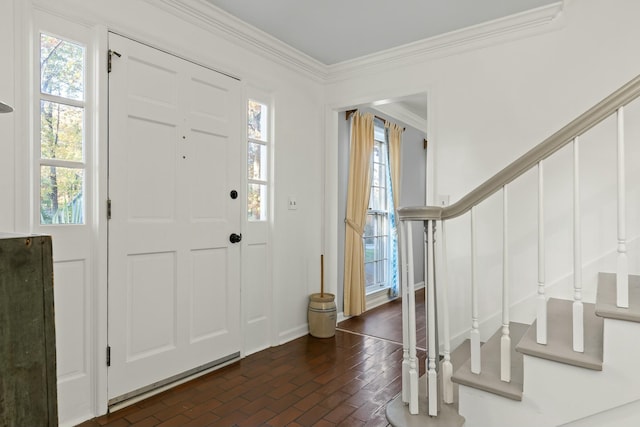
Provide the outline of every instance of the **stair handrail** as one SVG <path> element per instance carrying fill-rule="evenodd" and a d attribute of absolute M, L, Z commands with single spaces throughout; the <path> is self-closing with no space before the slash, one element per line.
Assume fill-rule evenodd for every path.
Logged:
<path fill-rule="evenodd" d="M 610 116 L 617 110 L 633 101 L 640 96 L 640 74 L 634 78 L 539 144 L 534 147 L 456 202 L 446 207 L 432 206 L 419 206 L 403 207 L 398 210 L 398 217 L 402 220 L 442 220 L 451 219 L 464 214 L 505 186 L 569 143 L 577 136 L 583 134 Z"/>

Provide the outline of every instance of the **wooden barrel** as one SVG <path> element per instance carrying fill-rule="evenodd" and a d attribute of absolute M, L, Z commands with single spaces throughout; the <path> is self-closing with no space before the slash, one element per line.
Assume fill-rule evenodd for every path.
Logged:
<path fill-rule="evenodd" d="M 336 320 L 336 314 L 335 295 L 328 293 L 321 294 L 316 293 L 310 295 L 309 299 L 308 314 L 309 333 L 313 336 L 319 338 L 328 338 L 335 336 Z"/>

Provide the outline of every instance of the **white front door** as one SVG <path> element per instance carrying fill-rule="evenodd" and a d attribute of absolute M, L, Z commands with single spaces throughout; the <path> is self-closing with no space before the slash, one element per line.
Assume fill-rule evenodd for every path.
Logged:
<path fill-rule="evenodd" d="M 237 80 L 163 52 L 114 34 L 109 34 L 109 46 L 114 53 L 109 78 L 109 195 L 112 205 L 112 216 L 109 222 L 109 326 L 110 366 L 108 372 L 108 394 L 112 404 L 165 381 L 238 356 L 240 349 L 240 245 L 229 242 L 231 233 L 240 234 L 241 197 L 231 198 L 231 191 L 241 192 L 241 91 Z"/>

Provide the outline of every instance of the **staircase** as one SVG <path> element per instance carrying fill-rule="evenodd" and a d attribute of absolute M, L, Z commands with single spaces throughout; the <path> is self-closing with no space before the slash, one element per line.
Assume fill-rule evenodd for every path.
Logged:
<path fill-rule="evenodd" d="M 640 276 L 629 274 L 626 228 L 626 188 L 624 107 L 640 96 L 640 75 L 511 164 L 454 204 L 445 208 L 427 206 L 403 208 L 398 211 L 402 272 L 403 330 L 403 391 L 387 406 L 387 418 L 393 427 L 444 426 L 545 426 L 640 425 L 640 387 L 640 323 Z M 615 120 L 617 160 L 617 241 L 615 273 L 598 273 L 595 304 L 584 301 L 581 218 L 579 137 L 610 117 Z M 538 169 L 538 279 L 537 294 L 531 297 L 535 320 L 530 324 L 512 321 L 509 278 L 508 217 L 508 186 L 530 169 Z M 573 149 L 573 258 L 572 288 L 558 297 L 549 298 L 545 279 L 545 252 L 544 161 L 569 143 Z M 501 191 L 503 208 L 502 305 L 500 327 L 482 344 L 477 278 L 476 207 L 492 195 Z M 446 224 L 449 220 L 466 214 L 470 217 L 470 253 L 471 277 L 469 338 L 451 350 Z M 424 225 L 428 346 L 424 377 L 418 377 L 420 361 L 416 357 L 416 326 L 411 229 L 416 221 Z"/>
<path fill-rule="evenodd" d="M 464 426 L 556 426 L 599 413 L 640 399 L 640 371 L 636 368 L 640 355 L 640 324 L 640 313 L 631 314 L 616 308 L 611 298 L 615 295 L 615 274 L 604 273 L 599 276 L 597 303 L 585 306 L 585 353 L 576 353 L 572 351 L 570 324 L 572 302 L 567 300 L 549 299 L 549 322 L 559 326 L 551 331 L 547 345 L 537 345 L 535 337 L 535 324 L 530 326 L 515 348 L 521 355 L 521 360 L 511 368 L 521 374 L 521 382 L 514 383 L 513 392 L 507 395 L 500 386 L 495 387 L 479 378 L 469 378 L 472 374 L 463 366 L 454 376 L 453 381 L 461 385 L 459 392 L 459 409 L 467 420 Z M 631 306 L 640 307 L 640 276 L 630 276 Z M 484 390 L 493 393 L 496 397 L 484 395 L 478 390 Z M 488 353 L 499 354 L 495 349 L 488 349 Z M 618 425 L 614 418 L 611 425 Z"/>

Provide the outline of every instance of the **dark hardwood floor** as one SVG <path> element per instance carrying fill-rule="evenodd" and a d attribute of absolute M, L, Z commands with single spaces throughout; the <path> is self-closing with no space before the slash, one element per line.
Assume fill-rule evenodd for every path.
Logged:
<path fill-rule="evenodd" d="M 361 316 L 363 328 L 356 330 L 342 323 L 340 328 L 356 332 L 337 331 L 334 338 L 320 339 L 308 336 L 251 355 L 231 365 L 115 412 L 80 424 L 83 427 L 111 426 L 214 426 L 218 427 L 285 426 L 343 426 L 348 427 L 371 426 L 387 426 L 385 406 L 401 389 L 402 346 L 394 341 L 402 332 L 394 330 L 402 325 L 388 326 L 389 321 L 400 316 L 400 304 L 392 303 Z M 370 328 L 387 331 L 394 338 L 365 336 Z M 365 319 L 372 315 L 370 324 Z"/>
<path fill-rule="evenodd" d="M 400 344 L 402 343 L 402 325 L 401 300 L 397 299 L 368 311 L 364 314 L 360 316 L 350 318 L 339 323 L 336 327 L 340 330 L 349 331 L 368 336 L 376 337 L 391 341 Z M 426 316 L 425 307 L 425 291 L 423 287 L 415 293 L 417 325 L 416 337 L 417 341 L 417 347 L 424 350 L 426 347 L 426 325 L 425 320 Z"/>

